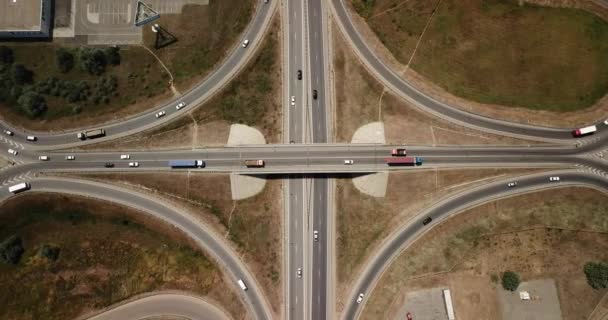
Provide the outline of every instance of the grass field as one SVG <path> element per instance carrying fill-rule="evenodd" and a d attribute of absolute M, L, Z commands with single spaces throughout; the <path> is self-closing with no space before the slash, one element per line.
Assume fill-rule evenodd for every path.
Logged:
<path fill-rule="evenodd" d="M 107 66 L 104 75 L 116 76 L 118 84 L 116 95 L 110 97 L 110 102 L 96 104 L 82 101 L 71 103 L 61 98 L 45 95 L 48 109 L 41 118 L 30 119 L 16 106 L 0 104 L 0 109 L 4 117 L 11 121 L 28 128 L 40 130 L 55 129 L 59 130 L 85 124 L 101 117 L 112 117 L 123 114 L 127 106 L 133 106 L 139 110 L 146 102 L 148 108 L 154 104 L 154 99 L 167 94 L 169 77 L 159 65 L 154 57 L 144 49 L 139 47 L 129 47 L 120 51 L 121 57 L 120 66 Z M 56 50 L 61 47 L 55 44 L 41 43 L 34 44 L 26 43 L 9 45 L 13 50 L 16 62 L 24 65 L 34 73 L 34 82 L 40 82 L 52 77 L 62 80 L 86 81 L 92 88 L 95 81 L 101 77 L 92 75 L 80 68 L 77 60 L 73 69 L 67 73 L 61 73 L 56 66 Z M 81 108 L 75 113 L 75 108 Z"/>
<path fill-rule="evenodd" d="M 207 296 L 218 302 L 236 318 L 244 313 L 243 306 L 233 290 L 224 282 L 223 277 L 216 265 L 197 249 L 193 248 L 186 237 L 172 228 L 147 216 L 112 204 L 75 197 L 55 195 L 36 194 L 17 198 L 1 205 L 0 226 L 0 239 L 16 234 L 22 239 L 25 250 L 20 262 L 16 266 L 0 264 L 0 284 L 4 289 L 0 291 L 0 317 L 4 319 L 72 319 L 84 312 L 102 308 L 141 293 L 165 289 L 184 290 Z M 45 243 L 60 248 L 58 259 L 54 261 L 41 257 L 37 252 Z"/>
<path fill-rule="evenodd" d="M 235 123 L 243 124 L 254 127 L 261 131 L 268 143 L 275 143 L 279 142 L 281 130 L 282 109 L 280 105 L 281 91 L 280 42 L 279 44 L 280 26 L 279 20 L 276 16 L 270 28 L 268 36 L 264 39 L 259 52 L 245 68 L 223 89 L 214 97 L 189 114 L 158 128 L 106 143 L 91 145 L 86 149 L 111 150 L 118 148 L 129 149 L 192 147 L 204 147 L 212 145 L 224 145 L 228 139 L 229 125 Z"/>
<path fill-rule="evenodd" d="M 180 90 L 185 90 L 197 81 L 204 77 L 224 58 L 227 51 L 240 41 L 238 37 L 243 31 L 253 16 L 256 0 L 211 0 L 208 5 L 188 5 L 184 6 L 181 14 L 177 15 L 163 14 L 156 22 L 177 38 L 177 43 L 154 51 L 167 66 L 175 78 L 175 83 Z M 149 48 L 154 48 L 155 35 L 150 28 L 144 28 L 144 42 Z"/>
<path fill-rule="evenodd" d="M 604 193 L 595 190 L 580 188 L 566 188 L 546 191 L 509 198 L 490 203 L 468 210 L 432 229 L 397 258 L 386 271 L 370 297 L 364 312 L 364 319 L 386 318 L 389 306 L 393 305 L 407 287 L 412 288 L 418 279 L 428 277 L 430 286 L 446 286 L 465 276 L 474 280 L 467 283 L 481 282 L 486 286 L 497 287 L 496 278 L 507 269 L 520 273 L 524 280 L 551 278 L 556 280 L 561 303 L 562 312 L 565 319 L 586 319 L 606 290 L 596 291 L 586 284 L 582 267 L 589 259 L 604 260 L 608 258 L 608 218 L 605 214 L 608 198 Z M 493 297 L 478 297 L 478 303 L 473 303 L 476 299 L 469 301 L 467 315 L 483 309 L 482 305 Z M 481 318 L 495 318 L 496 315 L 476 314 Z M 458 301 L 467 300 L 461 296 Z M 444 280 L 436 281 L 438 276 Z"/>
<path fill-rule="evenodd" d="M 519 6 L 516 0 L 501 1 L 497 0 L 435 0 L 431 1 L 421 0 L 404 1 L 396 0 L 351 0 L 355 8 L 398 61 L 405 65 L 409 63 L 420 37 L 428 22 L 428 27 L 411 62 L 411 67 L 452 94 L 482 103 L 524 107 L 536 110 L 563 111 L 579 110 L 590 106 L 605 94 L 608 86 L 608 23 L 593 14 L 581 10 L 541 7 L 530 5 Z"/>
<path fill-rule="evenodd" d="M 447 194 L 470 188 L 482 182 L 486 183 L 491 181 L 538 171 L 538 169 L 478 169 L 474 170 L 434 170 L 391 173 L 389 177 L 386 196 L 382 198 L 377 198 L 365 195 L 359 192 L 350 180 L 338 181 L 336 193 L 337 211 L 337 236 L 336 247 L 338 267 L 337 269 L 338 283 L 343 286 L 351 282 L 358 272 L 363 263 L 376 249 L 378 244 L 396 228 L 411 219 L 423 209 Z M 408 190 L 407 195 L 403 194 L 402 190 Z"/>

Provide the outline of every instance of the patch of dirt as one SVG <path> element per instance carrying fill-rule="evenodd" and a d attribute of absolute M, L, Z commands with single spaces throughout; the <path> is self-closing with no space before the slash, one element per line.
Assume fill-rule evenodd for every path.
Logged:
<path fill-rule="evenodd" d="M 424 112 L 410 105 L 382 86 L 365 68 L 359 61 L 339 31 L 334 31 L 332 35 L 335 44 L 332 71 L 335 76 L 336 106 L 336 142 L 350 142 L 357 129 L 372 122 L 383 121 L 386 142 L 390 144 L 464 145 L 523 145 L 538 143 L 529 141 L 480 132 L 449 123 Z M 338 30 L 337 26 L 333 26 L 331 30 Z"/>

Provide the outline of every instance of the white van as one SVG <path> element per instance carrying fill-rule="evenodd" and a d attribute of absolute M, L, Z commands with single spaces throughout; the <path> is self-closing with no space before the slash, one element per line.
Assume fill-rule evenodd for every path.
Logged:
<path fill-rule="evenodd" d="M 42 161 L 48 161 L 50 158 L 49 157 L 45 155 L 41 155 L 40 157 L 39 155 L 39 160 Z"/>
<path fill-rule="evenodd" d="M 37 137 L 33 136 L 28 136 L 25 138 L 29 141 L 36 141 L 37 139 Z"/>
<path fill-rule="evenodd" d="M 236 282 L 238 282 L 238 284 L 243 291 L 247 291 L 248 287 L 245 284 L 242 279 L 240 279 Z"/>

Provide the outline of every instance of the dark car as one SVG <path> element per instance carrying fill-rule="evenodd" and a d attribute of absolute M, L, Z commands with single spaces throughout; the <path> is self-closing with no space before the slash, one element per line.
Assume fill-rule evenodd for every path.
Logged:
<path fill-rule="evenodd" d="M 104 164 L 106 165 L 103 165 L 107 168 L 111 168 L 114 167 L 114 163 L 108 163 L 110 162 Z"/>
<path fill-rule="evenodd" d="M 302 80 L 302 70 L 298 70 L 297 72 L 297 76 L 298 80 Z"/>
<path fill-rule="evenodd" d="M 318 93 L 316 89 L 314 89 L 313 92 L 313 99 L 314 99 L 316 100 L 318 96 Z"/>
<path fill-rule="evenodd" d="M 430 217 L 428 217 L 423 220 L 423 225 L 428 225 L 432 220 L 432 218 Z"/>

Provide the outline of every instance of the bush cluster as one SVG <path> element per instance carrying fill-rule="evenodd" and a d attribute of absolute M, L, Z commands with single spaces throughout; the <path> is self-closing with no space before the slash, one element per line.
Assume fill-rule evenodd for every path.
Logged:
<path fill-rule="evenodd" d="M 608 287 L 608 264 L 601 262 L 587 262 L 584 267 L 584 272 L 586 276 L 588 284 L 595 289 L 602 289 Z"/>
<path fill-rule="evenodd" d="M 507 271 L 503 273 L 502 278 L 502 285 L 505 290 L 513 291 L 517 290 L 518 287 L 521 281 L 519 275 L 516 273 L 512 271 Z"/>
<path fill-rule="evenodd" d="M 15 265 L 19 263 L 21 257 L 24 252 L 24 250 L 21 238 L 13 235 L 6 239 L 0 243 L 0 261 L 1 261 L 7 264 Z"/>

